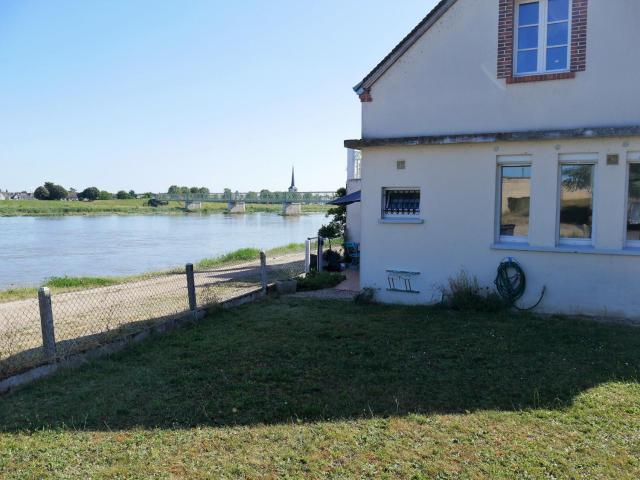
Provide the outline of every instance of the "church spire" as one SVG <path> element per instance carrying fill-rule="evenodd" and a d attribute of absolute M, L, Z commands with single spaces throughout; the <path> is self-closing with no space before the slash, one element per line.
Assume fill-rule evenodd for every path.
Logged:
<path fill-rule="evenodd" d="M 297 188 L 295 185 L 295 174 L 294 167 L 292 167 L 292 174 L 291 181 L 291 185 L 289 188 L 289 192 L 297 192 Z"/>

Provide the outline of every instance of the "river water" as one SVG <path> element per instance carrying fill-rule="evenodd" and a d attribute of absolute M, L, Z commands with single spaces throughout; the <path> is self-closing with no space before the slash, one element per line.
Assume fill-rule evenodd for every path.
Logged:
<path fill-rule="evenodd" d="M 315 235 L 321 225 L 326 222 L 324 214 L 305 215 L 298 217 L 284 217 L 276 214 L 259 213 L 243 215 L 124 216 L 15 217 L 0 218 L 0 290 L 13 286 L 35 286 L 51 276 L 114 276 L 129 275 L 170 268 L 247 247 L 267 249 L 294 242 L 301 243 L 307 238 Z"/>

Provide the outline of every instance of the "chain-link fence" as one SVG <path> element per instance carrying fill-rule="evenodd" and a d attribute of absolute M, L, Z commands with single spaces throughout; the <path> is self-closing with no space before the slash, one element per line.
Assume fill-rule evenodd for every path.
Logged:
<path fill-rule="evenodd" d="M 190 302 L 189 270 L 177 273 L 168 273 L 111 286 L 71 292 L 50 294 L 47 290 L 41 290 L 39 298 L 0 303 L 0 379 L 27 369 L 91 349 L 127 335 L 140 332 L 157 323 L 189 314 L 191 310 L 200 309 L 265 290 L 268 283 L 295 277 L 305 272 L 305 251 L 288 251 L 284 253 L 267 254 L 262 263 L 259 255 L 240 261 L 203 266 L 197 265 L 193 269 L 193 306 Z"/>

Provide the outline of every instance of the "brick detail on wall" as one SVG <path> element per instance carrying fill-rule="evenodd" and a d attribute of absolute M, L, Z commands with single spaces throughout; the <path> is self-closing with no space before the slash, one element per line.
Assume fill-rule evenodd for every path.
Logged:
<path fill-rule="evenodd" d="M 513 76 L 514 35 L 515 9 L 515 4 L 514 0 L 499 0 L 499 13 L 498 36 L 498 78 L 509 78 Z"/>
<path fill-rule="evenodd" d="M 497 76 L 501 79 L 507 79 L 508 83 L 523 83 L 519 81 L 515 81 L 513 76 L 514 54 L 515 0 L 499 0 L 498 46 L 497 59 Z M 571 62 L 570 70 L 572 73 L 586 71 L 587 28 L 588 12 L 588 0 L 572 0 Z M 533 75 L 529 81 L 569 78 L 574 78 L 570 75 L 562 75 L 551 73 L 547 79 L 545 75 Z"/>
<path fill-rule="evenodd" d="M 373 101 L 373 99 L 371 95 L 370 90 L 367 89 L 361 94 L 359 96 L 362 103 L 369 103 Z"/>
<path fill-rule="evenodd" d="M 571 72 L 581 72 L 586 70 L 587 29 L 588 11 L 588 0 L 573 0 L 572 5 L 571 60 Z"/>

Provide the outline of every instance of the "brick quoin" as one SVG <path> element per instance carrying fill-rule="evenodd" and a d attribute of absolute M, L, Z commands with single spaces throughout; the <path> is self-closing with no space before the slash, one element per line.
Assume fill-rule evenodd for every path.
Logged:
<path fill-rule="evenodd" d="M 572 0 L 572 4 L 571 55 L 570 73 L 535 75 L 529 77 L 513 78 L 514 50 L 515 8 L 515 0 L 499 0 L 498 48 L 497 55 L 497 76 L 501 79 L 506 79 L 508 83 L 522 83 L 528 81 L 554 80 L 575 77 L 575 73 L 585 71 L 586 67 L 588 0 Z"/>

